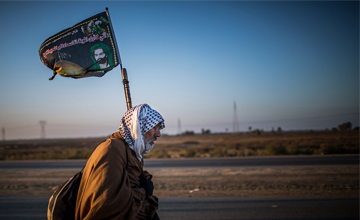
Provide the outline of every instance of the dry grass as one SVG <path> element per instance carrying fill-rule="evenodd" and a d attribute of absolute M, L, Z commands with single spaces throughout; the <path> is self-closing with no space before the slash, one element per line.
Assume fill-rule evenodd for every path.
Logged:
<path fill-rule="evenodd" d="M 199 158 L 206 157 L 232 157 L 255 156 L 284 155 L 317 155 L 340 154 L 359 154 L 359 131 L 346 131 L 342 132 L 328 131 L 318 131 L 316 132 L 293 132 L 271 133 L 263 133 L 259 134 L 251 133 L 227 134 L 198 135 L 180 136 L 174 136 L 164 137 L 158 140 L 155 147 L 150 153 L 145 156 L 148 158 L 188 158 L 195 157 Z"/>
<path fill-rule="evenodd" d="M 215 134 L 171 136 L 165 136 L 158 139 L 153 150 L 144 157 L 148 158 L 199 158 L 222 157 L 264 156 L 273 155 L 316 155 L 339 154 L 359 154 L 359 131 L 318 131 L 314 132 L 303 132 L 259 133 Z M 32 160 L 55 159 L 87 159 L 98 145 L 107 138 L 103 137 L 101 138 L 71 139 L 45 140 L 0 141 L 0 160 Z"/>
<path fill-rule="evenodd" d="M 165 168 L 148 170 L 153 176 L 154 190 L 154 194 L 158 196 L 267 196 L 322 197 L 359 197 L 359 167 L 355 165 L 348 166 L 320 166 L 312 167 L 306 166 L 302 167 L 298 166 L 290 167 L 248 167 L 226 168 L 203 168 L 173 169 Z M 66 180 L 75 174 L 79 170 L 68 170 L 0 170 L 0 195 L 45 195 L 50 196 L 54 190 Z"/>
<path fill-rule="evenodd" d="M 72 139 L 42 140 L 30 140 L 8 141 L 0 141 L 0 160 L 31 160 L 60 159 L 87 159 L 91 155 L 94 150 L 100 143 L 106 139 L 105 137 L 101 138 Z"/>

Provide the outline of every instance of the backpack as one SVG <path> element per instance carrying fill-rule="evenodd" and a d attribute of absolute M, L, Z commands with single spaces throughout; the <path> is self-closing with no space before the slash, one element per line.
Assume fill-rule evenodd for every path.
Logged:
<path fill-rule="evenodd" d="M 77 196 L 81 180 L 85 166 L 84 166 L 81 171 L 77 173 L 72 177 L 70 178 L 54 191 L 52 195 L 49 200 L 48 206 L 47 215 L 48 220 L 75 220 L 75 212 Z M 126 150 L 126 165 L 125 169 L 127 170 L 128 166 L 128 155 Z"/>
<path fill-rule="evenodd" d="M 66 181 L 54 191 L 52 195 L 49 200 L 48 206 L 47 215 L 48 220 L 75 220 L 75 210 L 77 195 L 83 172 L 84 167 L 80 172 L 77 173 Z"/>

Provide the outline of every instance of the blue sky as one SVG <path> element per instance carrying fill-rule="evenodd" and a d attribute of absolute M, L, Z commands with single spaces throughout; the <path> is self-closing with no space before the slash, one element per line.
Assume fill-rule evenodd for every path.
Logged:
<path fill-rule="evenodd" d="M 208 1 L 112 1 L 20 2 L 0 1 L 0 10 L 2 35 L 0 45 L 1 50 L 0 93 L 0 128 L 5 128 L 5 139 L 18 139 L 39 138 L 41 134 L 40 120 L 46 120 L 45 130 L 46 138 L 87 137 L 106 136 L 117 130 L 120 120 L 126 109 L 126 105 L 120 67 L 114 69 L 101 78 L 93 77 L 75 80 L 57 75 L 53 81 L 48 80 L 53 72 L 41 63 L 38 52 L 41 44 L 49 37 L 87 18 L 104 11 L 108 6 L 121 56 L 123 67 L 127 69 L 133 106 L 146 102 L 165 117 L 166 128 L 162 133 L 175 134 L 179 131 L 179 120 L 181 131 L 192 130 L 199 133 L 202 128 L 217 132 L 233 132 L 234 102 L 240 131 L 248 131 L 249 126 L 267 131 L 279 127 L 285 130 L 321 130 L 334 127 L 349 120 L 354 126 L 359 126 L 359 3 L 355 1 L 230 1 L 226 2 Z"/>

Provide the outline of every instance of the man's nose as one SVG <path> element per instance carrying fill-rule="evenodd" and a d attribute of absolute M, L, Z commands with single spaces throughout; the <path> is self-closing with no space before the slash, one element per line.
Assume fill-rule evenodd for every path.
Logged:
<path fill-rule="evenodd" d="M 156 130 L 155 135 L 155 137 L 161 137 L 161 133 L 160 130 Z"/>

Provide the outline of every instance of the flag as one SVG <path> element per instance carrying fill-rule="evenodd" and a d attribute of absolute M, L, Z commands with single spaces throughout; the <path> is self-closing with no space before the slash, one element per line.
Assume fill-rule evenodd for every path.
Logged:
<path fill-rule="evenodd" d="M 105 11 L 89 18 L 48 38 L 48 39 L 44 41 L 39 50 L 39 55 L 41 60 L 44 65 L 53 70 L 53 77 L 50 78 L 51 81 L 57 73 L 65 77 L 80 78 L 94 76 L 101 77 L 106 73 L 121 63 L 120 57 L 117 48 L 115 36 L 113 32 L 109 16 L 107 11 Z"/>

